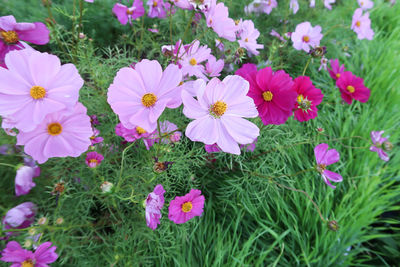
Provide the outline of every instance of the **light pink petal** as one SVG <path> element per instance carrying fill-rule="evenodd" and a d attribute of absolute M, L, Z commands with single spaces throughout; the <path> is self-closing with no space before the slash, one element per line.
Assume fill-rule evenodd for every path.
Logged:
<path fill-rule="evenodd" d="M 330 170 L 324 170 L 323 175 L 327 177 L 330 180 L 336 182 L 341 182 L 343 179 L 341 175 L 337 173 L 329 171 Z"/>
<path fill-rule="evenodd" d="M 218 128 L 217 123 L 218 125 L 217 119 L 215 119 L 208 115 L 205 116 L 197 119 L 189 123 L 186 129 L 185 133 L 188 138 L 193 141 L 199 141 L 210 145 L 216 143 L 218 138 Z"/>
<path fill-rule="evenodd" d="M 200 106 L 199 102 L 194 99 L 189 93 L 184 90 L 182 90 L 181 97 L 182 95 L 182 100 L 184 105 L 183 112 L 185 116 L 191 119 L 196 119 L 207 115 L 209 111 L 205 109 Z"/>
<path fill-rule="evenodd" d="M 219 137 L 216 143 L 221 149 L 222 151 L 233 154 L 240 155 L 241 151 L 239 146 L 237 143 L 231 136 L 227 131 L 225 127 L 222 124 L 218 123 L 218 135 Z"/>
<path fill-rule="evenodd" d="M 317 164 L 321 164 L 324 157 L 326 153 L 327 148 L 328 150 L 329 145 L 325 143 L 323 143 L 318 145 L 314 148 L 314 152 Z"/>
<path fill-rule="evenodd" d="M 244 144 L 248 144 L 253 142 L 259 135 L 259 128 L 254 124 L 245 119 L 239 117 L 231 116 L 225 115 L 227 116 L 222 116 L 220 119 L 222 123 L 222 124 L 230 135 L 237 143 Z"/>
<path fill-rule="evenodd" d="M 32 24 L 34 24 L 34 28 L 30 30 L 18 31 L 17 32 L 19 38 L 24 41 L 39 45 L 43 45 L 48 43 L 49 41 L 49 35 L 50 31 L 48 29 L 46 25 L 40 22 L 36 22 Z"/>
<path fill-rule="evenodd" d="M 127 11 L 128 9 L 127 7 L 119 3 L 116 3 L 113 8 L 112 11 L 117 17 L 118 21 L 122 24 L 125 25 L 128 21 Z"/>
<path fill-rule="evenodd" d="M 157 90 L 161 79 L 162 77 L 162 69 L 160 64 L 155 60 L 149 61 L 151 60 L 144 59 L 135 65 L 135 69 L 141 77 L 144 84 L 144 88 L 146 92 L 150 93 L 154 93 L 158 94 Z"/>
<path fill-rule="evenodd" d="M 61 68 L 61 64 L 59 59 L 57 56 L 46 53 L 33 53 L 29 58 L 29 62 L 28 62 L 30 70 L 34 84 L 33 85 L 41 86 L 48 90 L 50 83 L 54 76 L 58 74 Z"/>

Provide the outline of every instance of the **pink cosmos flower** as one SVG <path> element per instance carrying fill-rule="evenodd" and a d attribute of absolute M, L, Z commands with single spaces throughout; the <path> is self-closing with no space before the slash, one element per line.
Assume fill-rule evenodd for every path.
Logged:
<path fill-rule="evenodd" d="M 328 59 L 324 56 L 323 56 L 320 61 L 320 68 L 319 66 L 318 71 L 321 71 L 323 68 L 326 72 L 327 69 L 327 67 Z"/>
<path fill-rule="evenodd" d="M 328 150 L 328 144 L 324 143 L 317 145 L 314 149 L 315 158 L 316 158 L 317 165 L 316 170 L 321 174 L 324 181 L 327 185 L 334 189 L 337 188 L 330 183 L 330 181 L 337 182 L 341 182 L 343 179 L 341 175 L 337 173 L 332 172 L 326 169 L 327 166 L 337 162 L 338 160 L 339 162 L 340 157 L 339 153 L 334 149 L 332 149 Z"/>
<path fill-rule="evenodd" d="M 244 64 L 241 68 L 236 71 L 236 74 L 241 76 L 247 80 L 250 84 L 250 88 L 248 95 L 253 99 L 255 104 L 257 107 L 261 119 L 265 125 L 272 124 L 278 125 L 286 122 L 289 117 L 293 114 L 293 110 L 295 106 L 297 94 L 296 92 L 292 90 L 293 82 L 292 78 L 282 70 L 273 72 L 271 68 L 267 67 L 258 71 L 256 65 L 252 64 Z"/>
<path fill-rule="evenodd" d="M 204 205 L 205 199 L 203 195 L 201 195 L 201 191 L 196 189 L 192 189 L 189 193 L 184 196 L 179 196 L 175 197 L 175 199 L 170 202 L 169 207 L 169 214 L 168 216 L 170 220 L 177 224 L 181 224 L 186 222 L 196 216 L 201 216 L 203 212 Z"/>
<path fill-rule="evenodd" d="M 104 160 L 104 156 L 101 154 L 94 151 L 87 153 L 87 155 L 85 161 L 88 167 L 90 168 L 94 168 L 100 165 L 103 160 Z"/>
<path fill-rule="evenodd" d="M 294 79 L 293 89 L 297 94 L 297 99 L 296 108 L 294 112 L 295 119 L 301 122 L 316 118 L 318 114 L 317 115 L 318 110 L 317 107 L 322 101 L 324 95 L 322 94 L 320 89 L 316 89 L 309 77 L 305 76 L 301 76 Z"/>
<path fill-rule="evenodd" d="M 125 128 L 132 129 L 139 125 L 147 132 L 153 132 L 157 126 L 157 120 L 166 107 L 171 108 L 176 108 L 180 106 L 182 102 L 180 95 L 181 88 L 178 87 L 182 79 L 182 73 L 178 66 L 172 64 L 168 65 L 164 72 L 158 61 L 145 59 L 136 64 L 135 69 L 129 68 L 123 68 L 119 70 L 108 90 L 108 102 L 111 106 L 114 112 L 119 115 L 120 120 Z"/>
<path fill-rule="evenodd" d="M 319 46 L 321 40 L 323 36 L 321 33 L 321 26 L 318 25 L 314 27 L 313 28 L 310 22 L 304 22 L 297 25 L 295 30 L 296 31 L 291 34 L 291 40 L 293 41 L 293 45 L 296 50 L 303 50 L 307 52 L 309 52 L 311 47 L 313 48 L 314 47 Z"/>
<path fill-rule="evenodd" d="M 245 12 L 248 13 L 263 13 L 270 14 L 272 10 L 278 6 L 278 4 L 276 0 L 255 0 L 247 6 L 245 8 Z"/>
<path fill-rule="evenodd" d="M 167 144 L 179 142 L 182 134 L 179 130 L 178 132 L 178 127 L 173 123 L 168 121 L 164 121 L 160 123 L 161 141 L 161 143 Z M 160 136 L 158 132 L 159 131 L 154 131 L 151 135 L 143 139 L 144 143 L 148 151 L 155 143 L 160 143 Z"/>
<path fill-rule="evenodd" d="M 24 145 L 24 151 L 40 164 L 46 162 L 49 158 L 56 157 L 65 157 L 69 156 L 73 157 L 77 157 L 87 150 L 91 143 L 90 138 L 93 134 L 89 116 L 86 115 L 86 109 L 81 103 L 77 103 L 72 110 L 65 110 L 47 115 L 42 122 L 33 130 L 29 132 L 20 132 L 17 136 L 17 145 Z"/>
<path fill-rule="evenodd" d="M 199 78 L 206 79 L 204 66 L 200 64 L 206 61 L 211 55 L 211 49 L 206 46 L 200 46 L 200 42 L 198 40 L 194 40 L 190 46 L 184 49 L 187 51 L 182 56 L 182 58 L 178 61 L 181 66 L 182 73 L 185 77 L 186 75 L 191 76 L 195 76 Z"/>
<path fill-rule="evenodd" d="M 349 71 L 345 71 L 336 82 L 336 86 L 340 89 L 342 99 L 347 103 L 351 105 L 353 99 L 357 100 L 363 103 L 367 102 L 370 96 L 370 91 L 364 84 L 364 80 L 361 78 L 354 75 Z"/>
<path fill-rule="evenodd" d="M 89 3 L 93 3 L 95 1 L 93 0 L 84 0 Z"/>
<path fill-rule="evenodd" d="M 172 0 L 173 4 L 178 7 L 182 9 L 191 10 L 193 9 L 193 5 L 188 1 L 190 0 Z"/>
<path fill-rule="evenodd" d="M 299 8 L 298 0 L 290 0 L 290 9 L 294 10 L 293 11 L 293 14 L 296 14 L 298 12 Z"/>
<path fill-rule="evenodd" d="M 205 14 L 206 18 L 207 26 L 212 28 L 218 35 L 219 37 L 224 38 L 230 41 L 236 41 L 236 35 L 237 27 L 233 19 L 229 18 L 229 12 L 227 7 L 221 2 L 216 5 L 214 0 L 210 8 Z"/>
<path fill-rule="evenodd" d="M 90 117 L 91 124 L 94 126 L 95 125 L 99 125 L 100 124 L 96 115 L 92 115 L 88 116 Z"/>
<path fill-rule="evenodd" d="M 240 148 L 238 144 L 248 144 L 254 141 L 259 134 L 259 128 L 255 125 L 242 117 L 256 117 L 258 113 L 252 99 L 246 95 L 249 89 L 248 83 L 241 77 L 235 75 L 233 76 L 227 76 L 222 82 L 218 78 L 214 78 L 207 84 L 202 80 L 197 80 L 194 84 L 197 94 L 197 101 L 187 91 L 182 91 L 182 98 L 184 105 L 183 112 L 187 118 L 196 119 L 188 124 L 186 131 L 186 136 L 193 141 L 199 141 L 209 145 L 216 143 L 224 152 L 240 155 Z"/>
<path fill-rule="evenodd" d="M 4 224 L 4 229 L 21 229 L 29 227 L 34 221 L 35 214 L 37 210 L 37 208 L 35 204 L 31 202 L 25 202 L 13 208 L 8 211 L 2 221 L 3 226 Z"/>
<path fill-rule="evenodd" d="M 23 50 L 19 51 L 12 51 L 7 54 L 5 60 L 8 69 L 0 69 L 0 115 L 10 117 L 15 123 L 15 127 L 24 132 L 33 130 L 36 126 L 42 122 L 46 115 L 68 108 L 73 108 L 78 100 L 79 96 L 79 91 L 83 84 L 83 81 L 74 65 L 70 64 L 61 65 L 59 58 L 56 56 L 31 50 Z"/>
<path fill-rule="evenodd" d="M 104 140 L 104 138 L 97 135 L 101 134 L 100 133 L 100 131 L 98 129 L 94 128 L 93 129 L 93 134 L 90 138 L 91 141 L 91 145 L 96 145 L 94 144 L 102 143 Z"/>
<path fill-rule="evenodd" d="M 344 64 L 340 65 L 338 59 L 331 59 L 330 61 L 331 69 L 328 69 L 328 71 L 332 79 L 337 80 L 339 79 L 345 70 Z"/>
<path fill-rule="evenodd" d="M 159 30 L 155 28 L 156 29 L 152 29 L 150 28 L 147 30 L 153 33 L 158 33 L 159 31 Z"/>
<path fill-rule="evenodd" d="M 54 251 L 58 248 L 56 246 L 52 246 L 52 242 L 46 242 L 37 247 L 37 248 L 34 252 L 24 249 L 15 241 L 11 241 L 7 243 L 6 248 L 1 252 L 2 256 L 0 259 L 0 261 L 14 263 L 10 266 L 15 267 L 28 267 L 32 266 L 43 267 L 48 267 L 48 264 L 52 263 L 56 261 L 59 255 Z"/>
<path fill-rule="evenodd" d="M 252 143 L 244 145 L 240 145 L 240 149 L 244 150 L 247 152 L 254 152 L 255 148 L 256 148 L 257 138 Z M 212 144 L 214 145 L 205 145 L 205 149 L 207 153 L 213 153 L 222 152 L 222 151 L 218 146 L 217 144 Z"/>
<path fill-rule="evenodd" d="M 370 146 L 370 151 L 377 152 L 380 158 L 385 161 L 389 161 L 389 157 L 385 151 L 385 150 L 390 151 L 392 147 L 391 143 L 387 141 L 389 136 L 385 137 L 381 137 L 384 132 L 385 131 L 371 131 L 371 139 L 373 143 L 374 144 Z"/>
<path fill-rule="evenodd" d="M 256 50 L 258 49 L 262 49 L 265 47 L 261 44 L 257 44 L 257 38 L 259 37 L 260 33 L 257 29 L 254 28 L 254 23 L 250 20 L 246 20 L 241 23 L 240 22 L 239 33 L 239 37 L 240 39 L 238 40 L 240 47 L 242 47 L 248 50 L 251 54 L 258 55 L 259 51 Z"/>
<path fill-rule="evenodd" d="M 270 35 L 276 37 L 283 42 L 287 42 L 286 41 L 278 32 L 276 32 L 273 28 L 270 33 Z"/>
<path fill-rule="evenodd" d="M 215 5 L 216 0 L 189 0 L 189 3 L 196 9 L 200 9 L 202 11 L 207 11 L 213 4 Z"/>
<path fill-rule="evenodd" d="M 148 194 L 145 204 L 146 210 L 146 220 L 147 226 L 153 230 L 155 230 L 158 226 L 160 224 L 160 220 L 162 216 L 161 211 L 164 205 L 164 195 L 165 191 L 162 185 L 158 184 L 151 193 Z"/>
<path fill-rule="evenodd" d="M 25 195 L 29 193 L 32 188 L 36 186 L 36 184 L 31 180 L 34 178 L 40 176 L 40 167 L 37 166 L 33 167 L 27 166 L 23 166 L 19 168 L 18 168 L 15 179 L 15 190 L 16 196 Z"/>
<path fill-rule="evenodd" d="M 219 51 L 223 52 L 225 49 L 223 42 L 219 39 L 215 39 L 215 45 L 216 47 Z"/>
<path fill-rule="evenodd" d="M 49 43 L 49 31 L 46 26 L 46 25 L 40 22 L 30 23 L 17 23 L 15 19 L 12 15 L 0 17 L 0 67 L 6 67 L 4 62 L 5 56 L 9 51 L 16 50 L 20 50 L 25 48 L 30 46 L 21 41 L 24 41 L 39 45 L 43 45 Z"/>
<path fill-rule="evenodd" d="M 163 0 L 148 0 L 147 3 L 147 4 L 149 7 L 148 15 L 150 18 L 154 18 L 156 17 L 161 18 L 165 18 L 166 16 L 165 4 Z"/>
<path fill-rule="evenodd" d="M 363 11 L 361 8 L 357 8 L 359 9 L 356 9 L 353 15 L 352 23 L 351 28 L 357 35 L 357 38 L 361 40 L 364 39 L 372 40 L 374 35 L 374 32 L 371 27 L 371 21 L 369 17 L 369 13 L 367 11 L 364 15 L 363 13 L 362 15 Z"/>
<path fill-rule="evenodd" d="M 132 24 L 132 20 L 136 19 L 144 15 L 145 11 L 142 0 L 135 0 L 132 5 L 132 7 L 128 8 L 128 7 L 119 3 L 116 3 L 113 8 L 112 11 L 117 17 L 120 23 L 124 25 L 129 21 L 130 24 Z"/>
<path fill-rule="evenodd" d="M 121 136 L 122 137 L 128 142 L 133 142 L 139 139 L 148 137 L 153 133 L 150 133 L 144 130 L 142 127 L 138 126 L 137 126 L 132 129 L 125 128 L 122 123 L 118 123 L 115 129 L 115 131 L 117 136 Z"/>
<path fill-rule="evenodd" d="M 223 70 L 224 66 L 225 63 L 223 59 L 216 60 L 216 59 L 214 56 L 210 55 L 207 60 L 205 71 L 208 77 L 216 77 L 220 76 L 220 72 Z"/>
<path fill-rule="evenodd" d="M 364 9 L 362 10 L 367 10 L 373 8 L 374 4 L 375 3 L 371 0 L 357 0 L 359 5 L 360 5 L 360 8 Z"/>
<path fill-rule="evenodd" d="M 310 8 L 314 8 L 315 6 L 315 0 L 310 0 L 310 5 L 309 6 Z"/>
<path fill-rule="evenodd" d="M 324 5 L 327 9 L 331 10 L 332 8 L 331 4 L 335 3 L 336 0 L 324 0 Z"/>

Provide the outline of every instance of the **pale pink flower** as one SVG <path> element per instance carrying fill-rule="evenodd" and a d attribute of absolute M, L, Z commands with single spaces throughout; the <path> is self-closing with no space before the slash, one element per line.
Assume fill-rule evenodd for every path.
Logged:
<path fill-rule="evenodd" d="M 207 76 L 212 77 L 216 77 L 220 76 L 220 73 L 223 69 L 225 64 L 223 59 L 216 60 L 216 59 L 214 56 L 210 55 L 207 60 L 205 72 L 206 72 Z"/>
<path fill-rule="evenodd" d="M 132 24 L 132 20 L 134 20 L 144 15 L 145 11 L 142 0 L 135 0 L 130 8 L 126 6 L 119 3 L 115 4 L 112 10 L 113 12 L 117 17 L 120 23 L 124 25 L 129 21 L 130 24 Z"/>
<path fill-rule="evenodd" d="M 357 35 L 358 39 L 362 40 L 363 39 L 373 40 L 374 32 L 371 27 L 371 21 L 369 17 L 369 13 L 367 11 L 364 15 L 363 13 L 363 9 L 359 8 L 357 9 L 356 9 L 353 15 L 352 23 L 351 28 Z"/>
<path fill-rule="evenodd" d="M 195 8 L 199 9 L 203 11 L 207 11 L 212 5 L 214 3 L 215 5 L 216 0 L 188 0 L 191 5 Z"/>
<path fill-rule="evenodd" d="M 15 179 L 15 190 L 16 196 L 24 195 L 29 193 L 32 188 L 36 186 L 36 184 L 31 180 L 34 178 L 39 176 L 40 174 L 40 167 L 37 166 L 33 167 L 27 166 L 23 166 L 19 168 L 18 168 Z"/>
<path fill-rule="evenodd" d="M 167 14 L 166 12 L 164 0 L 148 0 L 147 3 L 147 4 L 149 7 L 148 16 L 151 18 L 157 17 L 160 18 L 165 18 Z"/>
<path fill-rule="evenodd" d="M 357 0 L 359 5 L 360 5 L 360 8 L 364 9 L 362 10 L 367 10 L 373 8 L 374 4 L 375 3 L 371 0 Z"/>
<path fill-rule="evenodd" d="M 160 125 L 161 139 L 158 131 L 155 131 L 147 137 L 143 138 L 143 140 L 148 151 L 155 143 L 160 143 L 167 144 L 179 142 L 180 139 L 182 134 L 178 129 L 178 128 L 175 124 L 167 120 L 160 123 Z"/>
<path fill-rule="evenodd" d="M 164 205 L 164 195 L 165 191 L 162 185 L 158 184 L 154 189 L 153 192 L 149 193 L 146 199 L 145 204 L 146 216 L 146 220 L 147 226 L 153 230 L 155 230 L 158 226 L 160 224 L 160 220 L 162 216 L 161 211 Z"/>
<path fill-rule="evenodd" d="M 270 35 L 276 37 L 283 42 L 286 42 L 286 38 L 285 40 L 278 32 L 276 32 L 273 28 L 270 33 Z"/>
<path fill-rule="evenodd" d="M 199 78 L 206 79 L 205 72 L 205 67 L 201 63 L 205 62 L 211 55 L 211 49 L 206 46 L 201 46 L 199 40 L 194 40 L 186 49 L 185 47 L 186 53 L 184 53 L 179 61 L 181 68 L 183 76 L 195 76 Z"/>
<path fill-rule="evenodd" d="M 8 69 L 0 68 L 0 115 L 12 118 L 15 123 L 15 127 L 22 131 L 30 131 L 43 121 L 46 115 L 67 108 L 73 108 L 77 102 L 79 97 L 79 91 L 83 84 L 83 81 L 74 65 L 70 64 L 61 65 L 59 58 L 56 56 L 31 50 L 20 50 L 7 53 L 5 61 Z"/>
<path fill-rule="evenodd" d="M 249 89 L 249 83 L 240 77 L 235 75 L 233 76 L 227 76 L 222 82 L 218 78 L 214 78 L 207 84 L 202 80 L 197 80 L 194 85 L 197 93 L 197 101 L 187 91 L 182 91 L 182 98 L 184 105 L 183 112 L 187 118 L 195 119 L 186 127 L 186 136 L 193 141 L 199 141 L 209 145 L 216 143 L 224 152 L 240 155 L 240 149 L 239 144 L 248 144 L 254 141 L 259 134 L 259 128 L 255 125 L 242 117 L 257 117 L 258 113 L 253 100 L 246 95 Z"/>
<path fill-rule="evenodd" d="M 324 0 L 324 5 L 327 9 L 331 10 L 332 8 L 331 4 L 335 3 L 336 0 Z"/>
<path fill-rule="evenodd" d="M 108 90 L 108 102 L 111 106 L 113 110 L 119 117 L 121 122 L 125 128 L 132 129 L 139 125 L 147 132 L 153 132 L 157 126 L 157 120 L 166 107 L 171 108 L 176 108 L 180 106 L 182 102 L 180 95 L 181 89 L 178 84 L 182 81 L 182 73 L 178 66 L 172 64 L 168 65 L 164 72 L 160 64 L 155 60 L 152 61 L 145 59 L 136 64 L 135 69 L 126 67 L 119 70 Z"/>
<path fill-rule="evenodd" d="M 229 18 L 229 13 L 228 8 L 221 2 L 217 4 L 213 4 L 210 8 L 205 14 L 206 18 L 207 26 L 212 28 L 218 35 L 219 37 L 224 38 L 230 41 L 236 41 L 236 35 L 237 27 L 233 19 Z"/>
<path fill-rule="evenodd" d="M 321 174 L 324 181 L 327 185 L 334 189 L 337 188 L 330 183 L 330 181 L 337 182 L 341 182 L 343 179 L 341 175 L 337 173 L 333 172 L 330 171 L 326 169 L 327 166 L 337 162 L 338 160 L 339 162 L 340 157 L 339 152 L 334 149 L 332 149 L 328 150 L 328 144 L 324 143 L 318 145 L 314 148 L 314 152 L 317 164 L 317 168 L 316 166 L 317 171 Z"/>
<path fill-rule="evenodd" d="M 17 145 L 24 145 L 24 151 L 40 164 L 46 162 L 49 158 L 56 157 L 65 157 L 69 156 L 73 157 L 77 157 L 87 150 L 91 143 L 90 138 L 93 133 L 89 117 L 86 113 L 86 109 L 79 101 L 72 110 L 64 110 L 47 115 L 41 123 L 33 130 L 29 132 L 20 132 L 17 136 Z"/>
<path fill-rule="evenodd" d="M 382 133 L 383 135 L 384 131 L 371 131 L 370 136 L 371 134 L 371 139 L 373 143 L 374 144 L 370 146 L 370 151 L 377 152 L 380 158 L 385 161 L 389 161 L 389 157 L 385 151 L 389 151 L 393 148 L 391 143 L 387 141 L 389 137 L 387 136 L 382 138 Z"/>
<path fill-rule="evenodd" d="M 290 9 L 294 10 L 293 11 L 293 14 L 296 14 L 298 12 L 299 8 L 298 0 L 290 0 Z"/>
<path fill-rule="evenodd" d="M 257 29 L 255 29 L 253 21 L 249 20 L 246 20 L 239 24 L 239 37 L 240 39 L 238 40 L 240 47 L 242 47 L 248 50 L 251 54 L 258 55 L 259 51 L 256 50 L 258 49 L 262 49 L 265 47 L 261 44 L 257 44 L 257 38 L 259 37 L 260 33 Z"/>
<path fill-rule="evenodd" d="M 319 46 L 321 40 L 323 36 L 321 33 L 321 26 L 318 25 L 314 27 L 313 28 L 310 22 L 304 22 L 297 25 L 295 30 L 296 31 L 291 34 L 291 40 L 293 41 L 293 45 L 296 50 L 305 50 L 303 51 L 309 52 L 311 47 L 312 48 L 318 46 Z"/>
<path fill-rule="evenodd" d="M 247 6 L 245 8 L 245 12 L 248 13 L 263 13 L 270 14 L 272 10 L 278 6 L 278 4 L 276 0 L 255 0 Z"/>
<path fill-rule="evenodd" d="M 310 6 L 308 7 L 313 8 L 315 7 L 315 0 L 310 0 Z"/>
<path fill-rule="evenodd" d="M 178 8 L 190 10 L 193 9 L 193 5 L 191 4 L 189 0 L 171 0 L 175 6 L 180 7 Z"/>
<path fill-rule="evenodd" d="M 34 203 L 30 202 L 25 202 L 21 204 L 20 204 L 13 208 L 8 211 L 2 220 L 2 223 L 4 227 L 4 229 L 21 229 L 29 227 L 34 221 L 36 212 L 37 211 L 37 207 Z"/>

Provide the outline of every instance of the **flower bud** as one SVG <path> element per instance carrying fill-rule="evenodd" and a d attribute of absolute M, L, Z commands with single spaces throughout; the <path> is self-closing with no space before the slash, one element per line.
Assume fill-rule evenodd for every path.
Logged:
<path fill-rule="evenodd" d="M 333 231 L 337 231 L 339 230 L 339 226 L 337 222 L 334 220 L 330 221 L 328 223 L 328 228 Z"/>
<path fill-rule="evenodd" d="M 60 217 L 56 219 L 56 224 L 60 225 L 64 223 L 64 219 L 61 217 Z"/>
<path fill-rule="evenodd" d="M 46 217 L 42 217 L 38 220 L 38 224 L 41 225 L 46 225 L 48 223 L 48 219 Z"/>
<path fill-rule="evenodd" d="M 103 182 L 100 187 L 100 188 L 103 194 L 104 193 L 109 193 L 111 192 L 113 188 L 113 184 L 107 181 Z"/>

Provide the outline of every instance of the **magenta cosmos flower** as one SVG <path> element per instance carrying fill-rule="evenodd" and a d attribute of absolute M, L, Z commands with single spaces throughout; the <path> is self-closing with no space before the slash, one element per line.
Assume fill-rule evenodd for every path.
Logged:
<path fill-rule="evenodd" d="M 371 27 L 371 21 L 369 17 L 369 13 L 367 11 L 364 15 L 363 13 L 362 15 L 363 11 L 360 7 L 354 11 L 351 27 L 351 29 L 357 34 L 357 38 L 361 40 L 364 39 L 372 40 L 374 35 L 374 32 Z"/>
<path fill-rule="evenodd" d="M 15 190 L 16 196 L 24 195 L 29 193 L 32 188 L 36 186 L 36 184 L 31 180 L 34 178 L 40 176 L 40 167 L 37 166 L 33 167 L 27 166 L 23 166 L 19 168 L 18 168 L 15 179 Z"/>
<path fill-rule="evenodd" d="M 197 80 L 193 85 L 197 94 L 197 100 L 192 97 L 186 90 L 182 91 L 182 98 L 184 105 L 183 112 L 187 118 L 195 119 L 187 126 L 185 134 L 191 141 L 199 141 L 209 145 L 216 143 L 224 152 L 240 155 L 240 148 L 238 144 L 249 144 L 253 142 L 259 134 L 259 128 L 255 125 L 242 117 L 252 118 L 257 117 L 258 113 L 252 99 L 246 95 L 249 89 L 248 84 L 242 77 L 236 76 L 227 76 L 222 82 L 218 78 L 214 78 L 207 84 L 202 80 Z"/>
<path fill-rule="evenodd" d="M 145 59 L 135 65 L 135 69 L 126 67 L 119 70 L 108 90 L 108 102 L 111 106 L 114 112 L 119 115 L 120 120 L 125 128 L 132 129 L 138 126 L 142 127 L 146 132 L 153 132 L 157 126 L 157 120 L 166 107 L 171 108 L 176 108 L 180 106 L 182 102 L 180 95 L 181 88 L 178 87 L 182 79 L 182 73 L 178 66 L 171 64 L 163 71 L 161 65 L 155 60 L 152 61 Z"/>
<path fill-rule="evenodd" d="M 314 27 L 313 28 L 310 22 L 304 22 L 297 25 L 295 30 L 296 31 L 291 34 L 291 39 L 293 43 L 294 48 L 297 50 L 303 50 L 307 52 L 309 52 L 311 47 L 312 48 L 318 46 L 319 46 L 321 40 L 323 36 L 321 33 L 322 28 L 318 25 Z"/>
<path fill-rule="evenodd" d="M 25 132 L 33 130 L 48 114 L 62 110 L 66 108 L 73 108 L 77 102 L 79 97 L 79 91 L 83 84 L 83 81 L 74 65 L 70 64 L 61 65 L 59 58 L 56 56 L 31 50 L 23 50 L 19 51 L 12 51 L 7 54 L 5 59 L 8 69 L 0 69 L 0 115 L 10 117 L 15 123 L 15 127 L 20 130 Z"/>
<path fill-rule="evenodd" d="M 270 67 L 267 67 L 258 71 L 256 65 L 252 64 L 244 64 L 241 68 L 236 71 L 236 74 L 241 76 L 247 80 L 250 85 L 250 89 L 247 95 L 251 97 L 257 107 L 260 117 L 265 125 L 272 124 L 278 125 L 286 122 L 289 117 L 293 114 L 293 110 L 295 106 L 297 94 L 293 89 L 292 91 L 293 82 L 292 78 L 282 70 L 275 72 L 274 73 Z"/>
<path fill-rule="evenodd" d="M 389 136 L 385 137 L 381 137 L 384 132 L 385 131 L 371 131 L 371 139 L 373 143 L 374 144 L 370 146 L 370 151 L 377 152 L 380 158 L 385 161 L 389 161 L 389 157 L 385 151 L 389 151 L 393 148 L 391 143 L 387 141 Z"/>
<path fill-rule="evenodd" d="M 104 138 L 99 136 L 100 132 L 98 129 L 93 127 L 92 130 L 93 128 L 93 134 L 90 138 L 92 146 L 93 145 L 100 143 L 102 143 L 104 140 Z"/>
<path fill-rule="evenodd" d="M 147 3 L 147 4 L 149 7 L 148 16 L 151 18 L 157 17 L 160 18 L 165 18 L 166 16 L 165 4 L 163 0 L 148 0 Z"/>
<path fill-rule="evenodd" d="M 345 70 L 344 64 L 340 65 L 338 59 L 331 59 L 330 61 L 331 69 L 328 69 L 328 71 L 332 79 L 337 80 L 339 79 L 342 74 Z"/>
<path fill-rule="evenodd" d="M 257 44 L 257 38 L 259 37 L 260 33 L 256 28 L 255 30 L 254 23 L 250 20 L 246 20 L 241 23 L 240 22 L 239 31 L 239 37 L 240 39 L 238 41 L 239 45 L 249 51 L 251 54 L 258 55 L 259 53 L 258 49 L 262 49 L 265 47 L 261 44 Z"/>
<path fill-rule="evenodd" d="M 124 25 L 129 21 L 130 24 L 132 24 L 132 20 L 136 19 L 144 15 L 145 11 L 142 0 L 135 0 L 132 5 L 132 7 L 128 8 L 128 7 L 119 3 L 115 4 L 112 10 L 113 12 L 117 17 L 120 23 Z"/>
<path fill-rule="evenodd" d="M 204 205 L 205 199 L 203 195 L 201 195 L 201 191 L 196 189 L 192 189 L 189 193 L 184 196 L 178 196 L 170 202 L 169 207 L 169 216 L 168 214 L 170 220 L 177 224 L 181 224 L 186 222 L 196 216 L 201 216 L 203 212 Z"/>
<path fill-rule="evenodd" d="M 316 118 L 318 114 L 317 106 L 321 103 L 324 95 L 322 94 L 320 89 L 316 89 L 309 77 L 305 76 L 301 76 L 294 79 L 293 89 L 297 94 L 297 99 L 296 108 L 294 112 L 295 119 L 301 122 Z"/>
<path fill-rule="evenodd" d="M 233 19 L 229 18 L 229 12 L 227 7 L 222 2 L 216 4 L 214 0 L 209 10 L 205 14 L 206 18 L 207 26 L 212 28 L 218 35 L 219 37 L 224 38 L 230 41 L 236 41 L 236 35 L 237 27 Z"/>
<path fill-rule="evenodd" d="M 343 179 L 341 175 L 337 173 L 332 172 L 326 169 L 327 166 L 337 162 L 338 160 L 339 162 L 340 157 L 339 153 L 334 149 L 332 149 L 328 150 L 328 144 L 324 143 L 318 145 L 314 148 L 314 152 L 317 164 L 317 168 L 316 166 L 317 171 L 321 174 L 324 181 L 327 185 L 334 189 L 337 188 L 330 183 L 330 181 L 337 182 L 341 182 Z"/>
<path fill-rule="evenodd" d="M 73 110 L 65 110 L 48 115 L 33 131 L 27 132 L 20 132 L 17 136 L 17 145 L 24 145 L 24 151 L 40 164 L 46 162 L 49 158 L 56 157 L 65 157 L 69 156 L 73 157 L 77 157 L 87 150 L 91 143 L 90 138 L 93 134 L 90 122 L 90 118 L 86 114 L 86 109 L 81 103 L 77 103 Z"/>
<path fill-rule="evenodd" d="M 13 208 L 8 211 L 2 221 L 3 225 L 4 225 L 4 229 L 21 229 L 29 227 L 34 221 L 35 214 L 37 210 L 37 208 L 35 204 L 31 202 L 25 202 Z"/>
<path fill-rule="evenodd" d="M 146 199 L 145 204 L 146 222 L 148 227 L 154 230 L 157 228 L 160 223 L 160 220 L 162 216 L 161 211 L 164 205 L 164 195 L 165 191 L 162 185 L 158 184 L 154 189 L 153 192 L 149 193 Z"/>
<path fill-rule="evenodd" d="M 103 160 L 104 160 L 104 156 L 101 154 L 94 151 L 87 153 L 87 155 L 85 161 L 88 167 L 90 168 L 94 168 L 100 165 Z"/>
<path fill-rule="evenodd" d="M 364 80 L 361 78 L 354 75 L 349 71 L 345 71 L 336 82 L 336 84 L 339 89 L 341 93 L 342 98 L 346 103 L 351 104 L 353 99 L 357 100 L 364 103 L 367 102 L 370 96 L 370 91 L 364 84 Z"/>
<path fill-rule="evenodd" d="M 5 67 L 4 60 L 6 54 L 10 51 L 15 50 L 19 50 L 24 49 L 27 45 L 21 41 L 26 41 L 34 44 L 43 45 L 49 43 L 49 31 L 46 26 L 46 25 L 40 22 L 30 23 L 17 23 L 15 19 L 12 15 L 0 17 L 0 66 Z"/>
<path fill-rule="evenodd" d="M 40 267 L 48 267 L 50 263 L 52 263 L 56 261 L 59 255 L 54 251 L 58 248 L 56 246 L 52 246 L 52 242 L 46 242 L 42 244 L 36 248 L 35 252 L 30 251 L 22 248 L 16 241 L 11 241 L 7 243 L 6 248 L 1 252 L 2 256 L 0 260 L 4 262 L 14 263 L 10 266 L 15 267 L 31 267 L 35 266 Z"/>
<path fill-rule="evenodd" d="M 370 9 L 374 6 L 374 2 L 370 0 L 357 0 L 359 5 L 360 5 L 360 8 L 364 10 L 366 10 Z"/>

